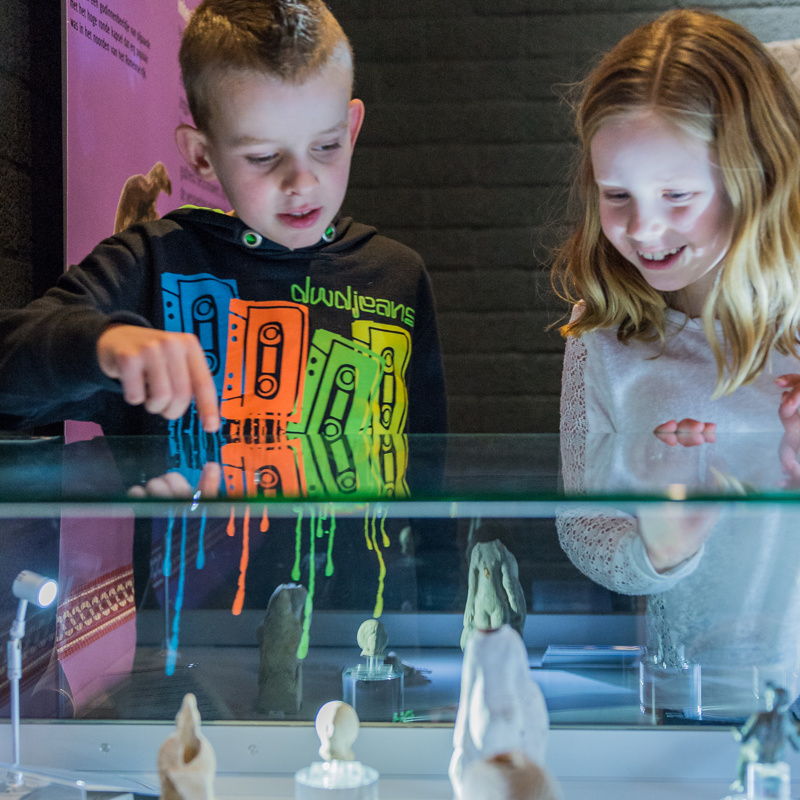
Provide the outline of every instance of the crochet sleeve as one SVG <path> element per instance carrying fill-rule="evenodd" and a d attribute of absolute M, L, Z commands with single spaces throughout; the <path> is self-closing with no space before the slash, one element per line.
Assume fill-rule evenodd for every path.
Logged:
<path fill-rule="evenodd" d="M 560 544 L 574 565 L 589 578 L 608 589 L 625 594 L 648 594 L 666 590 L 695 569 L 698 558 L 693 558 L 670 571 L 659 574 L 650 563 L 638 531 L 638 524 L 635 516 L 583 503 L 563 505 L 557 513 L 556 523 Z M 566 495 L 575 496 L 586 492 L 587 461 L 587 439 L 591 433 L 588 422 L 586 381 L 588 361 L 588 351 L 584 338 L 569 337 L 566 345 L 562 377 L 561 410 L 561 448 L 563 485 Z M 583 310 L 577 305 L 572 319 Z M 602 413 L 606 409 L 595 409 Z"/>

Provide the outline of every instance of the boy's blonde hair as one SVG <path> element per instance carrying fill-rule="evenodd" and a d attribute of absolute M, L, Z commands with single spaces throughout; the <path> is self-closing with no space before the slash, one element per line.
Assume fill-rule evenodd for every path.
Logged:
<path fill-rule="evenodd" d="M 604 121 L 636 111 L 650 110 L 707 142 L 722 172 L 723 183 L 732 204 L 733 224 L 731 245 L 703 311 L 703 325 L 718 365 L 717 395 L 728 393 L 756 378 L 766 366 L 771 349 L 796 355 L 800 322 L 800 96 L 782 68 L 752 34 L 738 24 L 706 11 L 672 11 L 626 36 L 586 78 L 576 112 L 576 128 L 581 148 L 572 198 L 581 210 L 575 232 L 559 250 L 553 270 L 553 284 L 560 296 L 573 303 L 581 299 L 587 305 L 583 314 L 560 329 L 563 335 L 579 336 L 596 328 L 616 327 L 619 340 L 665 341 L 666 312 L 672 297 L 649 286 L 636 268 L 619 253 L 601 232 L 599 198 L 590 160 L 590 143 Z M 722 337 L 715 330 L 714 319 L 721 321 Z"/>
<path fill-rule="evenodd" d="M 183 35 L 179 56 L 182 78 L 192 116 L 198 129 L 207 132 L 212 109 L 211 94 L 215 85 L 226 72 L 253 72 L 275 77 L 285 81 L 301 83 L 331 61 L 336 61 L 352 72 L 352 51 L 342 28 L 322 0 L 205 0 L 194 12 Z"/>

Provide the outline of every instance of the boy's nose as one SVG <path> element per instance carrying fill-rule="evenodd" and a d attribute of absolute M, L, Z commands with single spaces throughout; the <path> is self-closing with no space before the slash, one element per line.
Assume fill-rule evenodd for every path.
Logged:
<path fill-rule="evenodd" d="M 318 184 L 318 179 L 310 167 L 299 162 L 295 161 L 289 167 L 284 175 L 283 184 L 283 189 L 286 194 L 304 194 L 310 190 Z"/>

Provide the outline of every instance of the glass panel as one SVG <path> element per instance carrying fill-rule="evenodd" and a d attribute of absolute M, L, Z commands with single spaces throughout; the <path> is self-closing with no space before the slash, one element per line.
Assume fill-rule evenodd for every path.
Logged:
<path fill-rule="evenodd" d="M 742 721 L 761 704 L 768 680 L 785 688 L 793 701 L 798 691 L 800 504 L 788 471 L 786 442 L 759 436 L 722 437 L 705 447 L 670 447 L 652 437 L 598 437 L 573 444 L 550 435 L 295 439 L 231 447 L 210 439 L 176 445 L 165 437 L 101 439 L 67 445 L 60 439 L 17 439 L 0 442 L 0 630 L 9 630 L 18 607 L 10 586 L 24 568 L 59 579 L 58 608 L 28 610 L 23 650 L 22 717 L 35 719 L 172 720 L 186 691 L 195 693 L 204 721 L 310 722 L 323 702 L 349 696 L 365 721 L 386 724 L 452 724 L 458 701 L 462 642 L 468 630 L 510 623 L 524 635 L 533 675 L 545 693 L 554 726 L 716 725 Z M 359 641 L 359 627 L 379 619 L 389 643 L 370 658 Z M 0 716 L 9 714 L 9 687 L 1 654 Z"/>

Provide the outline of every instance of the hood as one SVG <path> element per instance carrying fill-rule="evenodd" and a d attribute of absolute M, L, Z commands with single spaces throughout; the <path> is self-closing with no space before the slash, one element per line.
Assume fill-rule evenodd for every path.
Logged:
<path fill-rule="evenodd" d="M 310 256 L 340 255 L 361 246 L 366 241 L 377 234 L 376 228 L 355 222 L 349 217 L 337 217 L 332 224 L 337 232 L 332 242 L 323 241 L 311 246 L 292 250 L 264 237 L 258 244 L 248 244 L 245 239 L 246 235 L 250 230 L 241 219 L 217 209 L 203 208 L 195 206 L 183 206 L 163 216 L 164 218 L 174 220 L 183 227 L 198 226 L 246 251 L 254 251 L 268 255 L 272 258 L 284 258 L 288 260 L 299 258 L 306 259 Z"/>

